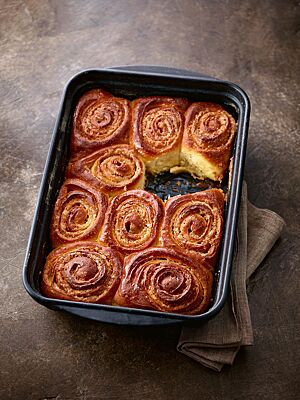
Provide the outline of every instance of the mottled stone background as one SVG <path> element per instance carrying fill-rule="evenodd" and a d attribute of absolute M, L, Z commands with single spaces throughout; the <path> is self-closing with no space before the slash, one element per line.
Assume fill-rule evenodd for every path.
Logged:
<path fill-rule="evenodd" d="M 9 399 L 231 399 L 296 399 L 299 391 L 296 387 L 299 371 L 299 309 L 300 160 L 299 97 L 300 51 L 300 18 L 298 1 L 268 0 L 264 1 L 120 0 L 77 1 L 41 0 L 16 1 L 0 0 L 0 133 L 0 211 L 1 215 L 0 340 L 0 399 Z M 175 351 L 180 328 L 140 328 L 105 325 L 51 311 L 35 303 L 24 291 L 21 279 L 22 264 L 42 173 L 63 87 L 72 75 L 85 68 L 130 64 L 150 64 L 189 69 L 235 82 L 243 87 L 251 97 L 252 109 L 246 169 L 250 198 L 257 206 L 270 208 L 284 217 L 287 227 L 281 239 L 263 263 L 250 285 L 250 300 L 256 345 L 240 351 L 233 368 L 226 367 L 221 374 L 206 369 Z"/>

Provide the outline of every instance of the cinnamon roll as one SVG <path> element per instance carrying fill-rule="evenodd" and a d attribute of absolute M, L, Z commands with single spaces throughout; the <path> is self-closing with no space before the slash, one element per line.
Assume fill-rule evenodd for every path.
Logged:
<path fill-rule="evenodd" d="M 180 148 L 184 125 L 184 113 L 188 105 L 188 101 L 185 99 L 159 96 L 155 97 L 149 97 L 137 99 L 132 102 L 133 122 L 132 130 L 129 139 L 145 163 L 147 171 L 153 174 L 168 170 L 172 167 L 179 164 L 180 152 Z"/>
<path fill-rule="evenodd" d="M 187 255 L 195 259 L 204 259 L 209 267 L 213 269 L 217 260 L 218 252 L 222 237 L 223 225 L 224 195 L 223 191 L 219 189 L 211 189 L 203 191 L 170 198 L 166 203 L 165 208 L 165 216 L 162 228 L 162 233 L 161 237 L 162 245 Z"/>
<path fill-rule="evenodd" d="M 125 258 L 125 264 L 120 285 L 114 298 L 113 303 L 123 306 L 150 309 L 165 312 L 185 314 L 201 314 L 206 310 L 210 302 L 213 279 L 212 273 L 203 266 L 200 262 L 196 263 L 185 256 L 179 254 L 171 249 L 155 248 L 150 248 Z"/>
<path fill-rule="evenodd" d="M 190 172 L 192 175 L 200 179 L 207 178 L 218 181 L 222 180 L 227 169 L 233 145 L 236 129 L 236 124 L 234 118 L 218 104 L 201 102 L 191 104 L 185 115 L 185 125 L 181 150 L 181 167 L 179 170 L 175 168 L 170 172 L 177 172 L 183 170 Z"/>
<path fill-rule="evenodd" d="M 90 242 L 84 241 L 70 244 L 59 247 L 51 252 L 48 256 L 42 274 L 41 291 L 47 297 L 84 302 L 110 304 L 120 282 L 120 278 L 122 267 L 122 260 L 118 252 L 106 247 L 102 247 L 95 242 Z"/>
<path fill-rule="evenodd" d="M 101 89 L 93 89 L 82 96 L 79 101 L 74 112 L 71 136 L 71 155 L 73 159 L 78 159 L 89 153 L 93 152 L 112 144 L 128 143 L 128 131 L 130 124 L 131 113 L 130 102 L 126 99 L 115 97 L 111 94 Z"/>
<path fill-rule="evenodd" d="M 64 243 L 96 238 L 99 233 L 101 227 L 104 219 L 104 215 L 108 206 L 108 197 L 95 189 L 87 183 L 78 179 L 69 179 L 64 182 L 61 188 L 55 204 L 50 230 L 50 236 L 53 248 Z"/>
<path fill-rule="evenodd" d="M 143 163 L 135 153 L 135 151 L 128 145 L 117 145 L 102 149 L 70 164 L 67 171 L 67 176 L 80 178 L 88 182 L 97 189 L 106 193 L 110 196 L 113 196 L 129 189 L 143 188 L 145 180 L 145 168 Z"/>
<path fill-rule="evenodd" d="M 100 240 L 123 253 L 129 253 L 145 249 L 151 245 L 157 244 L 163 217 L 163 202 L 155 195 L 144 190 L 130 190 L 113 198 L 107 213 L 102 234 Z"/>

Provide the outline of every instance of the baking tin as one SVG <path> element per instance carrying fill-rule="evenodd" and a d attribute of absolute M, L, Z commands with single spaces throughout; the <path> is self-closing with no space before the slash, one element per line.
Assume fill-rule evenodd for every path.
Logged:
<path fill-rule="evenodd" d="M 23 282 L 26 290 L 35 301 L 51 309 L 61 310 L 90 319 L 110 323 L 135 325 L 188 324 L 198 324 L 216 315 L 223 306 L 228 292 L 237 226 L 242 185 L 250 110 L 249 100 L 245 92 L 235 84 L 207 77 L 192 72 L 161 67 L 133 66 L 129 67 L 118 67 L 111 69 L 100 69 L 86 70 L 74 76 L 68 83 L 64 91 L 45 167 L 23 267 Z M 53 207 L 59 190 L 64 178 L 64 171 L 69 158 L 69 141 L 72 116 L 77 101 L 83 92 L 96 87 L 101 87 L 117 96 L 132 99 L 139 97 L 153 95 L 162 95 L 186 97 L 191 101 L 212 101 L 223 105 L 237 120 L 237 133 L 233 153 L 233 162 L 230 188 L 228 188 L 228 179 L 223 182 L 222 187 L 227 193 L 227 205 L 225 211 L 225 222 L 219 260 L 216 270 L 214 285 L 214 294 L 211 306 L 206 312 L 200 315 L 184 315 L 154 311 L 46 298 L 40 293 L 40 276 L 47 255 L 51 249 L 49 239 L 49 228 Z M 191 191 L 188 178 L 184 175 L 179 178 L 186 183 L 187 191 Z M 171 194 L 173 185 L 166 189 L 162 189 L 161 197 L 165 196 L 167 189 Z M 150 179 L 148 188 L 153 189 Z M 164 182 L 160 181 L 160 189 Z"/>

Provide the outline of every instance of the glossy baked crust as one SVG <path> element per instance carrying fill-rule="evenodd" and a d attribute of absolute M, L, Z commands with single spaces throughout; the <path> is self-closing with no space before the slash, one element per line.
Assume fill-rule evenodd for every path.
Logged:
<path fill-rule="evenodd" d="M 60 190 L 55 206 L 50 229 L 50 236 L 53 247 L 59 246 L 48 255 L 42 274 L 41 292 L 47 297 L 84 302 L 109 304 L 181 314 L 196 315 L 206 311 L 211 301 L 214 270 L 217 260 L 223 232 L 224 194 L 221 189 L 212 189 L 170 198 L 165 204 L 154 194 L 144 190 L 145 182 L 145 171 L 155 174 L 165 171 L 178 172 L 187 171 L 199 179 L 208 178 L 215 180 L 222 180 L 227 169 L 236 130 L 236 123 L 232 116 L 218 104 L 201 102 L 190 104 L 187 99 L 156 96 L 136 99 L 131 103 L 127 100 L 115 97 L 99 88 L 83 94 L 78 103 L 74 114 L 71 136 L 71 159 L 66 174 L 66 179 Z"/>
<path fill-rule="evenodd" d="M 108 197 L 94 188 L 86 182 L 78 179 L 68 179 L 63 184 L 61 188 L 55 204 L 50 230 L 50 236 L 53 248 L 63 244 L 81 240 L 96 239 L 104 220 L 104 216 L 108 206 Z"/>
<path fill-rule="evenodd" d="M 147 171 L 154 174 L 167 170 L 174 166 L 179 164 L 180 156 L 180 148 L 184 126 L 184 113 L 188 105 L 188 100 L 180 98 L 173 98 L 160 96 L 148 97 L 137 99 L 132 102 L 132 128 L 130 136 L 130 141 L 137 151 L 145 163 Z"/>
<path fill-rule="evenodd" d="M 165 216 L 162 228 L 161 241 L 163 246 L 173 249 L 194 259 L 204 259 L 211 269 L 213 269 L 217 260 L 218 253 L 222 237 L 223 227 L 224 199 L 224 194 L 222 190 L 218 189 L 211 189 L 203 191 L 170 198 L 166 203 L 165 208 Z"/>
<path fill-rule="evenodd" d="M 101 246 L 95 242 L 82 241 L 62 246 L 54 250 L 48 255 L 42 275 L 41 291 L 47 297 L 59 299 L 96 303 L 110 304 L 119 284 L 122 267 L 122 259 L 118 252 L 109 248 Z"/>
<path fill-rule="evenodd" d="M 145 179 L 145 168 L 143 163 L 132 148 L 128 145 L 116 145 L 102 149 L 70 164 L 67 170 L 67 177 L 76 177 L 86 181 L 99 190 L 111 196 L 113 196 L 127 190 L 139 188 L 143 188 Z"/>
<path fill-rule="evenodd" d="M 236 129 L 236 124 L 234 118 L 220 105 L 213 103 L 198 102 L 190 105 L 185 115 L 185 125 L 181 150 L 181 166 L 193 175 L 201 179 L 208 177 L 213 180 L 222 180 L 227 169 L 233 145 Z"/>
<path fill-rule="evenodd" d="M 161 225 L 164 213 L 164 206 L 162 201 L 155 195 L 144 190 L 130 190 L 113 198 L 107 212 L 102 234 L 100 240 L 111 247 L 116 249 L 125 254 L 142 250 L 150 246 L 158 243 Z"/>
<path fill-rule="evenodd" d="M 82 96 L 79 100 L 74 113 L 71 136 L 71 155 L 72 159 L 77 159 L 82 157 L 89 153 L 93 152 L 110 145 L 124 143 L 128 143 L 128 134 L 131 118 L 131 113 L 130 102 L 126 99 L 115 97 L 111 94 L 101 89 L 93 89 Z"/>
<path fill-rule="evenodd" d="M 130 256 L 125 259 L 125 265 L 123 271 L 121 283 L 114 298 L 113 303 L 123 306 L 150 309 L 165 312 L 185 314 L 200 314 L 204 312 L 210 303 L 213 279 L 212 273 L 208 270 L 199 262 L 197 264 L 188 258 L 170 249 L 158 248 L 150 248 Z"/>

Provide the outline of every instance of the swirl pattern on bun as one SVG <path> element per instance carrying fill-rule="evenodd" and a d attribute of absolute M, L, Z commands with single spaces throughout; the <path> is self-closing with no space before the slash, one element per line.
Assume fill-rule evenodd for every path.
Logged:
<path fill-rule="evenodd" d="M 99 190 L 104 192 L 110 196 L 113 196 L 127 190 L 139 188 L 143 188 L 145 179 L 145 168 L 143 163 L 136 154 L 134 150 L 128 145 L 122 145 L 110 146 L 100 150 L 70 164 L 67 172 L 67 176 L 79 178 L 86 181 Z"/>
<path fill-rule="evenodd" d="M 164 206 L 162 201 L 155 195 L 144 190 L 131 190 L 117 196 L 112 199 L 109 209 L 107 213 L 101 237 L 101 241 L 125 254 L 142 250 L 150 246 L 158 243 L 159 234 L 164 212 Z"/>
<path fill-rule="evenodd" d="M 130 103 L 127 99 L 115 97 L 111 94 L 101 89 L 94 89 L 84 94 L 80 99 L 77 105 L 74 113 L 71 137 L 71 151 L 73 159 L 77 159 L 82 157 L 87 154 L 95 151 L 112 144 L 128 143 L 128 132 L 130 125 L 131 114 Z"/>
<path fill-rule="evenodd" d="M 168 170 L 179 163 L 180 148 L 184 126 L 184 114 L 189 102 L 185 99 L 160 96 L 136 99 L 132 104 L 133 114 L 133 124 L 130 141 L 137 151 L 145 163 L 147 171 L 153 174 Z"/>
<path fill-rule="evenodd" d="M 66 243 L 82 240 L 92 239 L 96 238 L 104 220 L 104 216 L 108 206 L 108 198 L 105 194 L 98 191 L 87 183 L 78 179 L 68 179 L 63 183 L 56 201 L 50 229 L 50 236 L 53 247 Z"/>
<path fill-rule="evenodd" d="M 165 216 L 162 228 L 162 245 L 187 255 L 195 259 L 204 259 L 212 269 L 217 261 L 218 252 L 222 238 L 223 226 L 224 198 L 224 194 L 222 190 L 216 189 L 211 189 L 200 192 L 173 197 L 167 201 L 165 209 Z"/>
<path fill-rule="evenodd" d="M 96 303 L 110 304 L 119 284 L 122 267 L 122 259 L 118 252 L 109 248 L 101 246 L 95 242 L 82 241 L 62 246 L 54 250 L 48 255 L 42 275 L 42 282 L 41 289 L 44 296 L 60 299 Z"/>
<path fill-rule="evenodd" d="M 220 105 L 213 103 L 207 103 L 200 102 L 191 104 L 186 112 L 185 125 L 181 150 L 181 165 L 189 172 L 200 179 L 207 178 L 214 180 L 222 180 L 227 169 L 235 136 L 236 128 L 236 124 L 234 118 Z"/>
<path fill-rule="evenodd" d="M 158 248 L 150 248 L 126 258 L 121 282 L 113 301 L 116 304 L 127 307 L 134 307 L 148 309 L 165 312 L 187 314 L 199 314 L 204 312 L 207 308 L 210 302 L 213 278 L 211 272 L 200 262 L 196 264 L 187 257 L 180 254 L 170 249 Z"/>

